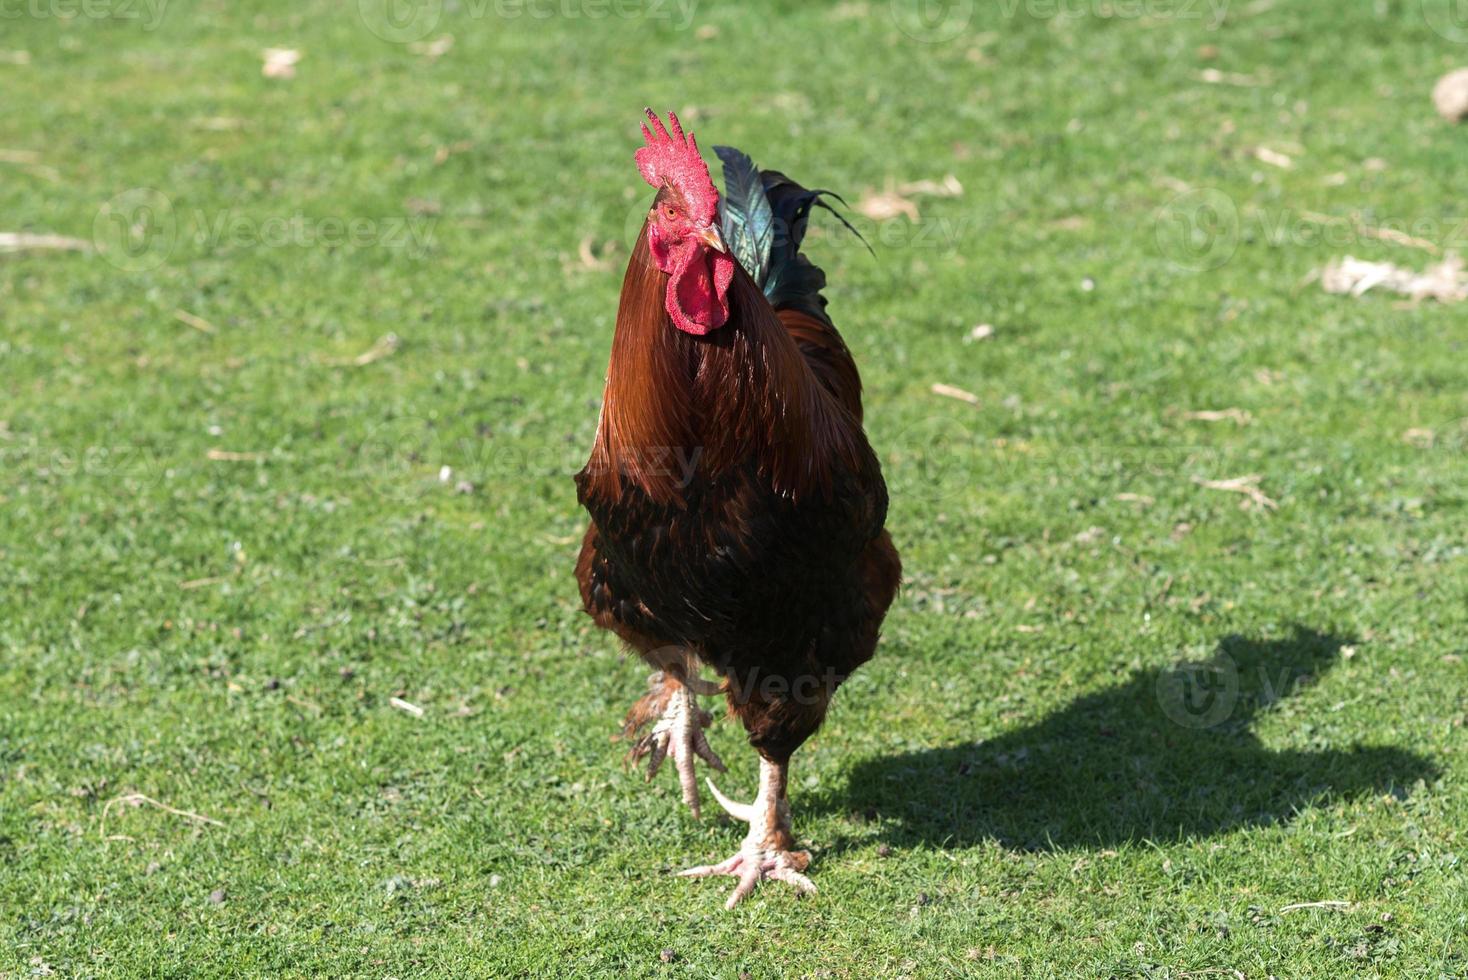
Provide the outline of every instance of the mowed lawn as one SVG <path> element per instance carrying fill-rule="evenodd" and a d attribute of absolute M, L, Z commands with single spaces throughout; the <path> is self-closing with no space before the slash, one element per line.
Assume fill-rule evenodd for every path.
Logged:
<path fill-rule="evenodd" d="M 1310 274 L 1342 254 L 1421 268 L 1468 244 L 1468 131 L 1437 118 L 1428 95 L 1437 76 L 1468 61 L 1468 37 L 1445 2 L 1009 3 L 919 3 L 435 4 L 39 0 L 10 6 L 0 28 L 0 232 L 68 236 L 83 244 L 0 255 L 0 976 L 1463 977 L 1467 971 L 1468 690 L 1468 308 L 1326 294 Z M 683 811 L 670 773 L 646 785 L 611 738 L 648 673 L 580 613 L 571 571 L 583 523 L 571 480 L 592 438 L 626 250 L 649 195 L 631 160 L 642 106 L 678 109 L 706 150 L 722 142 L 856 203 L 891 190 L 915 209 L 881 222 L 854 214 L 876 257 L 819 217 L 808 250 L 829 271 L 831 310 L 858 358 L 907 577 L 875 659 L 843 689 L 826 726 L 794 759 L 792 801 L 820 894 L 804 901 L 775 884 L 725 913 L 729 880 L 677 880 L 669 872 L 734 851 L 743 827 Z M 756 764 L 736 721 L 712 729 L 731 796 L 753 795 Z M 293 78 L 263 77 L 264 48 L 299 51 Z"/>

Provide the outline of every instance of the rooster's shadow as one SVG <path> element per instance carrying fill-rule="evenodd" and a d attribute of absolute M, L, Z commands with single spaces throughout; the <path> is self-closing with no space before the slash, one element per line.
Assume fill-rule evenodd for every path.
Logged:
<path fill-rule="evenodd" d="M 1392 746 L 1271 750 L 1250 731 L 1253 721 L 1331 668 L 1351 641 L 1297 626 L 1288 638 L 1261 640 L 1229 635 L 1209 661 L 1162 670 L 1137 671 L 1118 685 L 1082 697 L 1034 724 L 978 742 L 901 753 L 857 763 L 843 788 L 816 795 L 806 803 L 816 810 L 845 811 L 878 827 L 876 839 L 900 846 L 960 847 L 991 840 L 1016 851 L 1108 846 L 1135 841 L 1208 837 L 1239 828 L 1286 823 L 1305 807 L 1389 792 L 1403 798 L 1418 781 L 1435 779 L 1438 769 L 1430 760 Z M 837 851 L 872 841 L 873 833 L 865 831 L 832 842 Z"/>

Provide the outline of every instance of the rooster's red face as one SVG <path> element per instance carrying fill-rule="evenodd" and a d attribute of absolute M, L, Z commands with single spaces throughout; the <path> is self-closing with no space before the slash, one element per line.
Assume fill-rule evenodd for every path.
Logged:
<path fill-rule="evenodd" d="M 723 253 L 727 251 L 717 226 L 716 196 L 714 197 L 715 207 L 709 215 L 695 214 L 689 204 L 677 190 L 670 185 L 665 185 L 664 189 L 659 193 L 649 214 L 650 233 L 655 235 L 657 240 L 670 248 L 676 248 L 689 241 L 697 241 L 716 252 Z"/>
<path fill-rule="evenodd" d="M 648 245 L 656 266 L 669 276 L 665 306 L 674 325 L 689 334 L 704 335 L 723 325 L 729 317 L 727 292 L 733 273 L 733 264 L 717 228 L 718 195 L 691 133 L 685 138 L 674 113 L 667 114 L 673 135 L 669 135 L 655 114 L 646 110 L 655 130 L 642 127 L 647 144 L 636 153 L 638 167 L 646 181 L 660 190 L 648 218 Z"/>

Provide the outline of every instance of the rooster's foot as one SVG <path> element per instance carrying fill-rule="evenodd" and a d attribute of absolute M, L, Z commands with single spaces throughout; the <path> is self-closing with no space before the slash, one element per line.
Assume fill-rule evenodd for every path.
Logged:
<path fill-rule="evenodd" d="M 629 757 L 635 761 L 648 757 L 646 778 L 650 781 L 659 770 L 665 758 L 672 757 L 678 775 L 684 803 L 688 805 L 695 819 L 700 817 L 700 804 L 694 758 L 701 758 L 720 773 L 726 771 L 724 763 L 709 745 L 703 730 L 712 724 L 712 714 L 699 708 L 694 692 L 674 678 L 654 676 L 654 685 L 664 685 L 663 691 L 656 691 L 652 697 L 665 697 L 666 703 L 654 727 L 633 746 Z"/>
<path fill-rule="evenodd" d="M 808 851 L 793 849 L 789 806 L 784 797 L 785 768 L 762 759 L 760 792 L 753 804 L 739 804 L 724 796 L 709 779 L 708 785 L 715 798 L 731 816 L 750 823 L 750 828 L 739 851 L 723 862 L 690 868 L 678 874 L 686 877 L 735 876 L 739 881 L 724 905 L 730 910 L 751 893 L 761 880 L 779 880 L 794 887 L 799 894 L 813 894 L 818 890 L 805 874 L 811 858 Z"/>
<path fill-rule="evenodd" d="M 806 851 L 791 851 L 765 848 L 753 841 L 753 832 L 737 853 L 719 864 L 694 867 L 678 873 L 682 877 L 699 877 L 729 875 L 739 878 L 739 882 L 726 901 L 725 908 L 730 910 L 751 893 L 759 881 L 769 879 L 784 881 L 802 894 L 813 894 L 818 890 L 803 872 L 810 862 L 810 854 Z"/>

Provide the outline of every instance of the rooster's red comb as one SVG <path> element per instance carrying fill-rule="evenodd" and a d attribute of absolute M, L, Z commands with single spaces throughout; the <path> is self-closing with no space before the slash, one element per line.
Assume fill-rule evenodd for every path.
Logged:
<path fill-rule="evenodd" d="M 642 129 L 646 144 L 636 152 L 635 157 L 639 170 L 647 182 L 654 187 L 670 186 L 680 193 L 695 217 L 712 222 L 716 213 L 718 197 L 706 165 L 700 156 L 694 135 L 690 132 L 686 138 L 675 114 L 670 110 L 667 114 L 671 135 L 651 108 L 645 108 L 645 113 L 652 129 L 644 122 Z"/>

